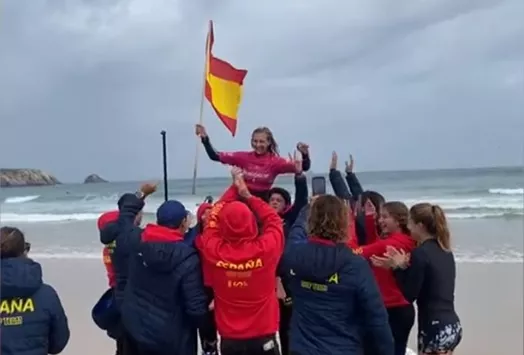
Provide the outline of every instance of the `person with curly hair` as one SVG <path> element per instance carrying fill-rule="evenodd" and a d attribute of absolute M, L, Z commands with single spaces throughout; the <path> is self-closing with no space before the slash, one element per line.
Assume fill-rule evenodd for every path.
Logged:
<path fill-rule="evenodd" d="M 307 206 L 301 212 L 290 232 L 281 264 L 282 271 L 289 273 L 289 286 L 293 295 L 293 312 L 290 329 L 290 354 L 303 355 L 330 354 L 335 355 L 361 354 L 363 350 L 363 334 L 370 334 L 383 355 L 394 355 L 394 345 L 386 311 L 369 265 L 364 259 L 354 254 L 347 245 L 349 222 L 349 210 L 347 204 L 336 196 L 323 195 L 317 197 Z"/>

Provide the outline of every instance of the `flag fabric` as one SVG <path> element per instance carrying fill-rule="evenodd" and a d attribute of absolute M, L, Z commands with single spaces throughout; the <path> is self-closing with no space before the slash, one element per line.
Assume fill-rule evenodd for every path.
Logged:
<path fill-rule="evenodd" d="M 210 20 L 210 25 L 206 45 L 206 67 L 205 90 L 205 96 L 222 122 L 234 137 L 235 136 L 237 125 L 238 112 L 242 97 L 243 81 L 247 74 L 247 70 L 237 69 L 227 62 L 213 56 L 212 49 L 214 42 L 213 24 Z"/>

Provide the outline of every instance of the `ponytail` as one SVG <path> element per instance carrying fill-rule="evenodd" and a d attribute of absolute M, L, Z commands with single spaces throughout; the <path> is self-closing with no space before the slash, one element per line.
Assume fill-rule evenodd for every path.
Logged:
<path fill-rule="evenodd" d="M 416 224 L 421 224 L 426 229 L 427 233 L 435 238 L 440 246 L 444 251 L 451 252 L 451 240 L 450 233 L 446 217 L 444 212 L 440 206 L 427 203 L 420 203 L 411 207 L 410 212 L 410 219 Z"/>
<path fill-rule="evenodd" d="M 450 234 L 445 214 L 441 207 L 437 205 L 432 205 L 432 211 L 434 218 L 434 224 L 435 234 L 438 242 L 442 249 L 446 251 L 451 251 Z"/>

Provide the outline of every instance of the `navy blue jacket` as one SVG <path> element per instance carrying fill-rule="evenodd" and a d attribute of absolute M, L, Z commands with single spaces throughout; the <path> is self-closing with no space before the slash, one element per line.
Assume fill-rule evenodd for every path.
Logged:
<path fill-rule="evenodd" d="M 123 324 L 126 330 L 144 351 L 149 351 L 157 354 L 182 355 L 197 355 L 197 329 L 206 315 L 208 303 L 203 284 L 201 266 L 197 251 L 183 242 L 183 236 L 175 230 L 151 224 L 144 229 L 137 253 L 131 257 L 130 270 L 122 311 Z"/>
<path fill-rule="evenodd" d="M 109 224 L 100 231 L 100 241 L 105 245 L 114 243 L 113 253 L 111 255 L 111 259 L 116 279 L 115 296 L 117 307 L 121 307 L 123 300 L 125 287 L 127 282 L 129 267 L 129 258 L 136 250 L 140 241 L 140 237 L 142 229 L 134 224 L 137 215 L 142 209 L 144 205 L 143 201 L 133 194 L 128 193 L 121 197 L 119 209 L 119 217 L 117 221 Z"/>
<path fill-rule="evenodd" d="M 337 244 L 317 238 L 307 238 L 305 226 L 308 209 L 306 206 L 301 212 L 289 235 L 282 263 L 290 276 L 289 286 L 293 296 L 293 310 L 290 328 L 290 351 L 303 355 L 316 355 L 320 354 L 341 355 L 363 354 L 363 334 L 370 334 L 377 345 L 380 355 L 394 355 L 394 344 L 388 321 L 387 313 L 371 270 L 367 262 L 361 257 L 356 255 L 344 244 Z"/>
<path fill-rule="evenodd" d="M 66 316 L 60 300 L 54 288 L 42 282 L 42 272 L 40 264 L 26 257 L 1 259 L 1 296 L 0 311 L 1 355 L 37 355 L 58 354 L 63 351 L 69 341 L 70 333 Z"/>

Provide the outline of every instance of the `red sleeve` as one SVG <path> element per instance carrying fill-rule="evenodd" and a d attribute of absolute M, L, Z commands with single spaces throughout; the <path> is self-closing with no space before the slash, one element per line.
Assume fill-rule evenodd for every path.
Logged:
<path fill-rule="evenodd" d="M 230 202 L 238 200 L 238 194 L 236 186 L 233 184 L 227 189 L 219 199 L 217 202 L 217 203 L 226 202 Z"/>
<path fill-rule="evenodd" d="M 366 245 L 371 244 L 375 242 L 380 239 L 380 237 L 377 230 L 376 224 L 375 217 L 371 215 L 366 215 L 365 218 L 366 243 Z"/>
<path fill-rule="evenodd" d="M 386 251 L 388 246 L 392 246 L 398 249 L 402 249 L 405 247 L 405 243 L 397 238 L 391 237 L 392 238 L 381 239 L 371 244 L 360 247 L 355 250 L 355 253 L 360 254 L 368 260 L 371 256 L 382 256 Z"/>
<path fill-rule="evenodd" d="M 272 207 L 260 198 L 252 196 L 247 201 L 247 203 L 254 213 L 258 217 L 262 224 L 260 236 L 258 239 L 262 245 L 262 249 L 267 252 L 274 250 L 278 252 L 277 256 L 279 259 L 284 247 L 284 241 L 283 224 L 281 218 Z"/>
<path fill-rule="evenodd" d="M 358 244 L 358 240 L 356 235 L 355 224 L 353 223 L 349 229 L 348 227 L 348 240 L 347 245 L 352 249 L 357 249 L 359 245 Z"/>
<path fill-rule="evenodd" d="M 246 156 L 246 152 L 218 152 L 219 160 L 222 164 L 224 164 L 238 167 L 243 169 L 246 161 L 245 156 Z"/>
<path fill-rule="evenodd" d="M 287 160 L 281 157 L 275 157 L 272 167 L 273 167 L 273 172 L 275 175 L 290 173 L 294 173 L 296 172 L 296 168 L 294 163 Z"/>

